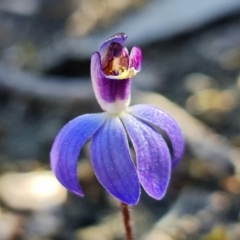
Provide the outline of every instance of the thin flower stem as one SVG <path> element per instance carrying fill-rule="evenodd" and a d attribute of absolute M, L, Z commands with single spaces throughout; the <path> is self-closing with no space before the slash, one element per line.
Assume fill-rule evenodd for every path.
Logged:
<path fill-rule="evenodd" d="M 123 217 L 124 224 L 125 230 L 125 232 L 126 240 L 133 240 L 133 236 L 131 224 L 130 219 L 130 213 L 129 208 L 127 204 L 121 202 L 121 209 Z"/>

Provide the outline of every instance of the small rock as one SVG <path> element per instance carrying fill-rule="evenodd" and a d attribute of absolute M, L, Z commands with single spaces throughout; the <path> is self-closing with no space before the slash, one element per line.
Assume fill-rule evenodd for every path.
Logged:
<path fill-rule="evenodd" d="M 145 240 L 160 240 L 158 239 L 165 240 L 171 240 L 175 239 L 163 231 L 159 230 L 161 229 L 157 229 L 153 231 L 148 234 L 144 239 Z"/>
<path fill-rule="evenodd" d="M 234 135 L 231 139 L 231 143 L 234 144 L 232 145 L 237 147 L 240 148 L 240 134 L 236 133 L 238 134 Z"/>
<path fill-rule="evenodd" d="M 0 4 L 0 9 L 4 11 L 10 12 L 15 14 L 26 15 L 33 15 L 37 10 L 39 6 L 39 1 L 35 0 L 2 0 Z"/>
<path fill-rule="evenodd" d="M 79 240 L 97 240 L 95 239 L 102 240 L 111 240 L 116 238 L 120 238 L 123 233 L 122 216 L 119 214 L 115 215 L 112 215 L 107 218 L 100 223 L 99 225 L 87 227 L 81 229 L 76 232 L 76 239 Z"/>
<path fill-rule="evenodd" d="M 236 106 L 237 102 L 237 98 L 236 94 L 234 90 L 227 90 L 221 91 L 217 89 L 206 89 L 201 91 L 187 99 L 186 105 L 188 110 L 194 113 L 203 113 L 207 111 L 213 111 L 225 113 L 231 110 Z"/>
<path fill-rule="evenodd" d="M 220 166 L 212 162 L 194 159 L 190 162 L 188 169 L 189 173 L 192 178 L 204 180 L 204 181 L 212 179 L 220 179 L 227 175 L 226 169 L 224 169 Z"/>
<path fill-rule="evenodd" d="M 220 60 L 221 65 L 224 69 L 229 70 L 238 70 L 240 67 L 240 47 L 232 49 L 231 49 L 221 55 Z"/>
<path fill-rule="evenodd" d="M 240 90 L 240 74 L 237 78 L 237 85 Z"/>
<path fill-rule="evenodd" d="M 26 228 L 24 229 L 26 237 L 25 238 L 30 240 L 35 239 L 44 239 L 48 236 L 50 240 L 50 237 L 54 236 L 59 235 L 59 232 L 61 232 L 64 225 L 63 217 L 61 213 L 62 212 L 55 209 L 55 211 L 43 211 L 35 212 L 31 217 L 26 225 Z"/>
<path fill-rule="evenodd" d="M 213 193 L 212 194 L 210 197 L 210 201 L 211 207 L 214 211 L 219 212 L 223 212 L 221 213 L 228 212 L 231 204 L 229 196 L 224 192 L 218 191 L 217 191 Z"/>
<path fill-rule="evenodd" d="M 223 225 L 218 225 L 216 226 L 207 234 L 202 237 L 202 240 L 228 240 L 230 239 L 228 234 L 227 231 L 226 227 Z"/>
<path fill-rule="evenodd" d="M 225 178 L 222 183 L 223 188 L 227 191 L 234 194 L 239 194 L 240 192 L 240 180 L 239 176 L 230 176 L 226 178 Z"/>
<path fill-rule="evenodd" d="M 202 73 L 193 73 L 188 75 L 187 75 L 184 82 L 187 90 L 193 93 L 196 93 L 205 89 L 211 88 L 215 88 L 217 87 L 217 83 L 216 80 L 211 77 L 206 75 Z"/>
<path fill-rule="evenodd" d="M 0 211 L 0 239 L 3 240 L 7 240 L 16 239 L 13 237 L 16 237 L 18 233 L 19 226 L 21 222 L 21 218 L 18 216 L 13 214 L 7 213 L 1 213 Z"/>
<path fill-rule="evenodd" d="M 10 173 L 3 175 L 0 179 L 0 198 L 9 206 L 15 209 L 22 210 L 39 210 L 57 206 L 65 202 L 67 195 L 66 189 L 62 187 L 55 177 L 52 172 L 48 171 L 41 172 L 21 173 Z"/>

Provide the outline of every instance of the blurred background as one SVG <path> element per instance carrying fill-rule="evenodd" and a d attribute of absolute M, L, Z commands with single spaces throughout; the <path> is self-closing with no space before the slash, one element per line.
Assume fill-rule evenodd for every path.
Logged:
<path fill-rule="evenodd" d="M 171 182 L 165 198 L 160 201 L 153 200 L 143 192 L 140 203 L 132 212 L 136 239 L 149 240 L 240 240 L 239 212 L 240 208 L 240 34 L 240 0 L 120 0 L 0 0 L 0 240 L 123 240 L 124 233 L 118 202 L 107 194 L 97 181 L 94 175 L 90 164 L 87 144 L 81 153 L 79 164 L 79 178 L 85 193 L 85 198 L 79 198 L 67 192 L 57 181 L 50 171 L 49 160 L 49 152 L 54 138 L 62 126 L 69 120 L 81 114 L 101 111 L 93 94 L 90 78 L 90 57 L 103 41 L 119 31 L 128 33 L 127 46 L 139 45 L 143 52 L 143 64 L 141 72 L 133 79 L 133 92 L 132 103 L 147 103 L 157 105 L 172 114 L 179 123 L 186 138 L 186 151 L 182 161 L 173 172 Z"/>

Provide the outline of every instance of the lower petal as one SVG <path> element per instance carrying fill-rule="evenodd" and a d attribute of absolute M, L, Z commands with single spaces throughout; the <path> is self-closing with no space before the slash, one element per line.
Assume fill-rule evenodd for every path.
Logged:
<path fill-rule="evenodd" d="M 125 203 L 130 205 L 134 205 L 138 202 L 140 194 L 140 187 L 138 178 L 134 164 L 131 157 L 126 134 L 123 125 L 118 117 L 110 117 L 105 123 L 94 135 L 92 140 L 91 151 L 91 156 L 93 168 L 96 175 L 99 181 L 108 192 L 121 201 Z"/>
<path fill-rule="evenodd" d="M 133 106 L 129 109 L 129 113 L 130 113 L 134 116 L 145 121 L 158 127 L 166 133 L 171 143 L 173 153 L 172 154 L 172 168 L 174 168 L 178 163 L 181 159 L 184 151 L 184 138 L 181 130 L 179 126 L 175 120 L 166 112 L 154 106 L 142 104 L 141 104 Z"/>
<path fill-rule="evenodd" d="M 164 140 L 161 135 L 148 125 L 129 114 L 123 114 L 121 118 L 128 134 L 133 144 L 136 154 L 137 166 L 137 170 L 139 177 L 141 183 L 146 192 L 151 196 L 156 199 L 160 199 L 164 196 L 169 182 L 171 169 L 171 163 L 170 154 L 167 146 Z"/>
<path fill-rule="evenodd" d="M 81 188 L 79 184 L 77 173 L 77 163 L 79 154 L 81 149 L 87 140 L 99 129 L 106 119 L 106 114 L 87 114 L 78 117 L 72 120 L 64 126 L 55 139 L 50 154 L 51 166 L 54 173 L 63 186 L 67 188 L 70 191 L 78 195 L 82 196 L 84 195 Z"/>

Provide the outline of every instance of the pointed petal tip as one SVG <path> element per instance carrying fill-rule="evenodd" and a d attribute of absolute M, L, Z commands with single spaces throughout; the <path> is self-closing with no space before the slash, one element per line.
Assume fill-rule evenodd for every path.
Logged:
<path fill-rule="evenodd" d="M 109 40 L 112 39 L 122 39 L 126 40 L 128 36 L 127 34 L 123 32 L 120 32 L 113 35 L 113 36 L 109 38 Z"/>
<path fill-rule="evenodd" d="M 121 44 L 123 46 L 128 36 L 125 33 L 121 32 L 122 33 L 118 33 L 114 35 L 108 39 L 99 47 L 99 51 L 102 56 L 103 52 L 107 49 L 110 44 L 114 42 L 117 43 Z"/>
<path fill-rule="evenodd" d="M 126 194 L 125 196 L 123 195 L 120 196 L 114 195 L 109 191 L 106 188 L 106 191 L 121 202 L 122 202 L 128 205 L 132 206 L 136 206 L 138 203 L 140 199 L 141 191 L 140 185 L 139 188 L 138 194 L 135 193 L 131 194 Z M 130 196 L 132 197 L 129 197 Z"/>
<path fill-rule="evenodd" d="M 143 187 L 149 196 L 157 199 L 161 199 L 164 195 L 168 186 L 170 177 L 171 169 L 171 159 L 169 150 L 162 136 L 149 125 L 145 122 L 140 120 L 129 114 L 125 114 L 121 116 L 121 118 L 126 130 L 133 145 L 136 154 L 137 166 L 137 170 L 139 179 Z"/>
<path fill-rule="evenodd" d="M 166 194 L 169 184 L 170 177 L 167 181 L 167 183 L 163 184 L 165 185 L 161 187 L 161 191 L 148 191 L 147 194 L 151 197 L 157 200 L 159 200 L 163 199 Z"/>
<path fill-rule="evenodd" d="M 131 206 L 136 206 L 138 203 L 140 199 L 140 195 L 139 193 L 139 197 L 135 199 L 131 199 L 125 200 L 127 199 L 119 199 L 119 198 L 117 199 L 124 203 Z"/>
<path fill-rule="evenodd" d="M 136 46 L 134 46 L 131 51 L 130 55 L 129 59 L 130 57 L 130 62 L 129 66 L 130 68 L 132 67 L 137 71 L 139 72 L 141 70 L 142 58 L 142 52 L 140 48 Z"/>
<path fill-rule="evenodd" d="M 101 67 L 101 60 L 100 53 L 97 51 L 96 51 L 92 54 L 91 59 L 91 68 L 95 66 L 97 64 L 99 64 Z"/>
<path fill-rule="evenodd" d="M 86 114 L 78 117 L 72 120 L 64 126 L 58 134 L 54 141 L 50 154 L 50 158 L 51 166 L 53 172 L 60 183 L 66 188 L 70 191 L 80 196 L 84 195 L 79 183 L 78 178 L 77 171 L 77 167 L 78 157 L 81 149 L 85 143 L 98 129 L 104 123 L 105 119 L 105 115 L 100 113 L 101 114 Z"/>
<path fill-rule="evenodd" d="M 130 205 L 136 205 L 139 199 L 140 195 L 140 185 L 135 166 L 131 158 L 129 147 L 125 130 L 119 118 L 117 117 L 113 117 L 108 119 L 105 123 L 94 135 L 92 139 L 91 148 L 91 160 L 94 171 L 97 178 L 103 187 L 112 195 L 120 201 Z"/>
<path fill-rule="evenodd" d="M 124 45 L 121 43 L 124 43 L 128 37 L 126 33 L 122 32 L 118 32 L 120 33 L 117 33 L 112 36 L 104 42 L 104 44 L 110 42 L 110 43 L 112 42 L 116 42 L 122 44 L 120 45 Z"/>
<path fill-rule="evenodd" d="M 96 52 L 93 53 L 91 57 L 90 69 L 92 81 L 96 82 L 98 78 L 99 78 L 103 77 L 103 72 L 101 66 L 101 60 L 100 53 L 96 51 Z"/>
<path fill-rule="evenodd" d="M 166 193 L 165 191 L 164 194 L 158 195 L 154 196 L 156 195 L 152 195 L 148 193 L 148 195 L 154 199 L 159 201 L 163 199 Z"/>

